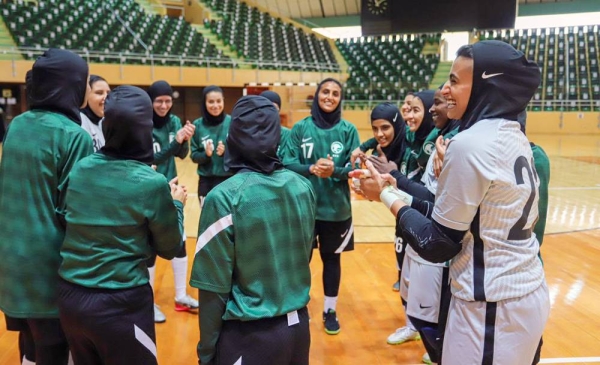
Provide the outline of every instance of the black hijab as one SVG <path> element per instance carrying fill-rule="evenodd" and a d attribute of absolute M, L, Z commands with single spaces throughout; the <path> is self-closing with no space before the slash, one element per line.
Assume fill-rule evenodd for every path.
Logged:
<path fill-rule="evenodd" d="M 399 163 L 403 157 L 406 146 L 405 140 L 406 130 L 406 124 L 401 115 L 399 108 L 395 105 L 391 103 L 383 103 L 376 106 L 371 113 L 371 123 L 376 120 L 381 119 L 385 120 L 392 124 L 394 131 L 394 140 L 386 147 L 381 147 L 389 162 L 392 161 Z"/>
<path fill-rule="evenodd" d="M 25 79 L 25 86 L 26 98 L 27 108 L 29 109 L 31 108 L 32 98 L 31 98 L 33 90 L 32 74 L 32 70 L 31 69 L 27 71 Z"/>
<path fill-rule="evenodd" d="M 434 90 L 427 90 L 421 92 L 415 93 L 414 96 L 419 98 L 423 104 L 424 110 L 424 114 L 423 119 L 418 129 L 415 133 L 415 142 L 422 144 L 434 128 L 435 127 L 433 121 L 431 113 L 429 112 L 434 102 Z"/>
<path fill-rule="evenodd" d="M 473 44 L 473 84 L 470 98 L 465 112 L 461 119 L 461 130 L 467 129 L 480 120 L 498 118 L 517 121 L 519 113 L 523 111 L 533 96 L 541 81 L 539 66 L 534 62 L 528 61 L 524 54 L 505 42 L 490 40 Z"/>
<path fill-rule="evenodd" d="M 311 110 L 311 114 L 313 121 L 319 128 L 324 129 L 329 129 L 333 127 L 341 121 L 343 88 L 341 84 L 336 80 L 332 78 L 325 78 L 318 86 L 314 96 L 312 105 Z M 330 113 L 327 113 L 322 110 L 319 105 L 319 92 L 322 86 L 328 82 L 333 82 L 337 84 L 340 88 L 340 101 L 338 105 L 335 110 Z"/>
<path fill-rule="evenodd" d="M 154 159 L 153 141 L 152 132 L 153 128 L 152 113 L 152 102 L 146 92 L 139 88 L 132 86 L 126 85 L 115 88 L 108 96 L 105 102 L 105 115 L 102 128 L 105 139 L 105 144 L 100 151 L 105 155 L 124 160 L 135 160 L 150 165 Z"/>
<path fill-rule="evenodd" d="M 452 119 L 448 119 L 444 127 L 438 132 L 438 136 L 443 136 L 445 135 L 456 128 L 460 126 L 460 120 Z M 442 91 L 445 84 L 445 83 L 440 86 L 439 86 L 438 90 Z M 435 91 L 434 94 L 435 96 Z M 442 96 L 443 98 L 443 93 Z"/>
<path fill-rule="evenodd" d="M 281 107 L 281 99 L 279 95 L 276 92 L 268 90 L 266 91 L 264 91 L 259 95 L 268 99 L 272 102 L 276 104 L 280 109 Z"/>
<path fill-rule="evenodd" d="M 92 110 L 89 105 L 85 105 L 87 106 L 81 110 L 82 113 L 88 117 L 88 118 L 93 124 L 98 125 L 98 124 L 102 118 L 102 117 L 96 115 Z M 99 81 L 103 81 L 106 82 L 103 78 L 97 75 L 90 75 L 89 82 L 91 88 L 95 83 Z"/>
<path fill-rule="evenodd" d="M 33 66 L 31 76 L 31 92 L 29 93 L 31 105 L 31 109 L 40 109 L 63 114 L 78 124 L 81 124 L 80 113 L 80 107 L 84 103 L 86 94 L 88 74 L 88 64 L 79 56 L 67 50 L 51 48 L 36 60 Z"/>
<path fill-rule="evenodd" d="M 223 91 L 220 87 L 213 85 L 203 88 L 203 99 L 201 107 L 203 121 L 209 125 L 215 126 L 220 124 L 224 121 L 225 117 L 225 111 L 223 110 L 220 115 L 214 116 L 209 112 L 206 106 L 206 101 L 207 95 L 211 92 L 220 92 L 223 96 Z"/>
<path fill-rule="evenodd" d="M 269 174 L 283 166 L 277 155 L 277 150 L 280 140 L 281 131 L 279 113 L 271 101 L 261 96 L 252 95 L 243 97 L 236 103 L 232 112 L 232 119 L 226 142 L 227 146 L 224 158 L 225 170 L 235 172 L 245 170 L 254 171 Z"/>
<path fill-rule="evenodd" d="M 150 86 L 148 90 L 148 94 L 152 102 L 159 96 L 173 96 L 173 91 L 169 83 L 165 81 L 161 80 L 155 82 Z M 171 111 L 172 108 L 167 112 L 165 116 L 162 117 L 155 113 L 152 105 L 153 115 L 152 119 L 154 128 L 160 129 L 167 124 L 170 119 Z"/>
<path fill-rule="evenodd" d="M 522 112 L 518 114 L 517 119 L 518 123 L 519 122 L 521 130 L 524 133 L 522 134 L 526 134 L 526 128 L 527 112 L 528 111 L 524 110 Z"/>
<path fill-rule="evenodd" d="M 460 126 L 460 120 L 453 119 L 449 119 L 444 127 L 439 131 L 438 136 L 444 136 L 456 128 Z"/>

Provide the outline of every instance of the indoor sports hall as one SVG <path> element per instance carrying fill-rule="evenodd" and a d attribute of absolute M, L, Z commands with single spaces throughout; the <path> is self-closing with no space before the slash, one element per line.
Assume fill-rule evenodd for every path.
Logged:
<path fill-rule="evenodd" d="M 447 81 L 456 50 L 464 44 L 485 40 L 500 40 L 512 45 L 540 67 L 542 81 L 527 109 L 527 138 L 548 153 L 551 167 L 546 231 L 541 251 L 552 307 L 543 338 L 540 364 L 600 364 L 600 235 L 600 0 L 459 0 L 452 2 L 460 11 L 447 10 L 444 0 L 305 0 L 4 0 L 0 2 L 0 127 L 3 136 L 12 119 L 27 110 L 25 76 L 35 60 L 48 48 L 71 49 L 88 62 L 91 74 L 101 75 L 112 88 L 127 84 L 146 88 L 157 80 L 167 80 L 173 87 L 173 111 L 183 122 L 200 117 L 203 87 L 216 84 L 223 89 L 225 110 L 229 115 L 238 98 L 271 90 L 281 95 L 280 123 L 289 128 L 310 114 L 312 101 L 318 82 L 331 76 L 343 84 L 343 118 L 356 126 L 362 143 L 373 136 L 369 113 L 378 103 L 389 102 L 401 106 L 407 92 L 436 89 Z M 382 204 L 351 193 L 356 249 L 343 255 L 339 310 L 343 330 L 333 337 L 324 332 L 321 319 L 323 296 L 321 260 L 311 260 L 312 284 L 308 308 L 311 319 L 310 363 L 317 365 L 409 365 L 420 364 L 425 350 L 421 341 L 410 341 L 396 346 L 386 343 L 387 336 L 406 323 L 399 293 L 391 289 L 398 276 L 394 251 L 395 220 Z M 174 279 L 168 260 L 157 260 L 155 300 L 168 319 L 156 325 L 158 363 L 173 365 L 197 363 L 196 347 L 199 337 L 198 315 L 173 310 Z M 190 158 L 176 159 L 179 183 L 189 187 L 185 215 L 186 248 L 190 264 L 194 257 L 201 209 L 197 197 L 197 166 Z M 7 331 L 3 314 L 0 318 L 0 365 L 20 364 L 17 332 Z M 469 19 L 468 8 L 481 11 Z M 21 204 L 35 205 L 36 201 L 25 201 Z M 195 298 L 198 290 L 188 287 Z M 400 19 L 401 12 L 411 19 Z"/>

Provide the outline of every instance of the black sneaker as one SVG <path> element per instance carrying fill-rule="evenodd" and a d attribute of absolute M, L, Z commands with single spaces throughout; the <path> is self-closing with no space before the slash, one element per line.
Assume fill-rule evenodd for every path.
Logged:
<path fill-rule="evenodd" d="M 325 332 L 330 335 L 335 335 L 339 333 L 340 331 L 340 326 L 337 318 L 336 311 L 332 309 L 329 309 L 327 313 L 323 312 L 323 319 L 325 328 Z"/>

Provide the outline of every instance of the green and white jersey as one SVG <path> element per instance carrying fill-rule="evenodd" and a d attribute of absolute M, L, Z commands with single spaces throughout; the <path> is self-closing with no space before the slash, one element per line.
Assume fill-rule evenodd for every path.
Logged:
<path fill-rule="evenodd" d="M 430 156 L 435 150 L 435 143 L 439 135 L 440 130 L 438 128 L 434 128 L 429 134 L 426 138 L 422 145 L 419 149 L 417 155 L 417 162 L 422 170 L 425 169 Z"/>
<path fill-rule="evenodd" d="M 105 142 L 102 129 L 102 124 L 103 118 L 99 121 L 98 125 L 91 122 L 87 115 L 83 113 L 80 113 L 81 122 L 81 126 L 91 137 L 93 142 L 93 146 L 94 152 L 98 151 L 104 146 Z"/>
<path fill-rule="evenodd" d="M 135 160 L 120 160 L 97 153 L 81 160 L 73 169 L 66 184 L 60 187 L 66 191 L 66 235 L 60 251 L 62 262 L 59 269 L 60 276 L 67 281 L 90 288 L 114 289 L 132 288 L 148 283 L 147 260 L 153 251 L 170 260 L 178 253 L 182 245 L 183 219 L 183 204 L 172 199 L 169 186 L 165 177 L 155 171 L 149 166 Z"/>
<path fill-rule="evenodd" d="M 359 147 L 362 152 L 366 152 L 370 150 L 376 150 L 376 148 L 378 144 L 377 140 L 373 137 L 362 143 Z"/>
<path fill-rule="evenodd" d="M 206 196 L 200 222 L 197 245 L 190 282 L 191 286 L 207 291 L 226 294 L 230 296 L 222 320 L 253 320 L 278 316 L 300 309 L 308 303 L 311 278 L 309 263 L 315 224 L 316 198 L 309 181 L 286 169 L 280 169 L 269 175 L 255 172 L 240 172 L 217 186 Z"/>
<path fill-rule="evenodd" d="M 533 230 L 537 238 L 540 245 L 541 246 L 543 242 L 544 235 L 547 217 L 548 205 L 548 189 L 550 177 L 550 162 L 548 157 L 544 150 L 538 145 L 531 144 L 535 169 L 539 178 L 539 192 L 538 209 L 539 213 L 538 220 L 535 225 Z"/>
<path fill-rule="evenodd" d="M 417 158 L 418 158 L 418 154 L 421 149 L 422 145 L 415 142 L 414 138 L 415 134 L 407 129 L 406 132 L 406 136 L 407 146 L 405 150 L 404 155 L 401 161 L 399 168 L 400 173 L 406 176 L 413 181 L 420 181 L 423 173 L 423 169 L 419 166 Z"/>
<path fill-rule="evenodd" d="M 0 167 L 0 258 L 0 310 L 14 318 L 58 318 L 57 302 L 59 277 L 58 270 L 61 260 L 59 252 L 65 232 L 55 211 L 62 199 L 59 187 L 66 179 L 75 163 L 93 152 L 92 140 L 88 133 L 77 124 L 62 114 L 38 110 L 32 110 L 18 116 L 10 123 L 5 139 Z"/>
<path fill-rule="evenodd" d="M 434 167 L 434 162 L 435 153 L 431 153 L 428 160 L 427 164 L 422 175 L 421 181 L 425 187 L 429 190 L 429 192 L 435 196 L 437 193 L 438 178 L 435 174 Z M 457 127 L 443 135 L 444 140 L 449 140 L 459 132 L 459 128 Z M 435 144 L 434 146 L 434 152 L 435 150 Z"/>
<path fill-rule="evenodd" d="M 231 122 L 231 116 L 227 114 L 221 124 L 214 126 L 204 123 L 203 118 L 199 118 L 193 122 L 196 128 L 195 133 L 191 140 L 191 160 L 198 164 L 197 174 L 201 176 L 210 177 L 218 176 L 224 177 L 233 175 L 231 173 L 224 170 L 224 156 L 217 156 L 216 149 L 220 140 L 225 144 Z M 205 151 L 206 145 L 211 140 L 215 149 L 211 157 L 207 156 Z"/>
<path fill-rule="evenodd" d="M 277 150 L 277 156 L 281 159 L 279 160 L 283 161 L 284 155 L 283 154 L 285 149 L 285 145 L 287 142 L 289 138 L 291 131 L 289 128 L 281 126 L 281 134 L 280 143 Z"/>
<path fill-rule="evenodd" d="M 331 129 L 322 129 L 316 126 L 310 116 L 294 124 L 284 154 L 284 165 L 291 170 L 307 177 L 311 182 L 317 196 L 317 219 L 327 221 L 343 221 L 348 219 L 352 216 L 350 200 L 350 194 L 348 182 L 348 173 L 353 169 L 350 165 L 351 152 L 359 146 L 358 133 L 354 125 L 343 119 Z M 310 165 L 314 164 L 321 158 L 327 158 L 329 154 L 332 158 L 335 166 L 333 175 L 329 178 L 324 179 L 310 174 L 309 169 Z"/>
<path fill-rule="evenodd" d="M 157 166 L 156 171 L 164 175 L 169 181 L 177 176 L 175 157 L 178 157 L 182 159 L 186 157 L 189 151 L 189 145 L 187 141 L 185 141 L 181 144 L 177 142 L 175 138 L 178 130 L 182 128 L 180 119 L 171 113 L 169 122 L 161 128 L 153 128 L 153 135 L 154 160 L 153 164 Z"/>

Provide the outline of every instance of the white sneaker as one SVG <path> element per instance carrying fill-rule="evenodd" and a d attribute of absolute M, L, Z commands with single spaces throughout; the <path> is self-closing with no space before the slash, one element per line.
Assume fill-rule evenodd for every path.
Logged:
<path fill-rule="evenodd" d="M 156 304 L 154 304 L 154 322 L 157 323 L 163 323 L 166 321 L 166 317 L 162 311 L 161 311 L 159 306 Z"/>
<path fill-rule="evenodd" d="M 399 328 L 387 338 L 387 343 L 392 345 L 396 345 L 401 344 L 408 341 L 415 340 L 421 340 L 419 333 L 406 326 L 405 327 Z"/>
<path fill-rule="evenodd" d="M 175 307 L 174 307 L 176 311 L 186 311 L 197 310 L 199 306 L 199 304 L 197 300 L 193 298 L 189 295 L 186 295 L 186 296 L 180 299 L 175 299 Z"/>
<path fill-rule="evenodd" d="M 433 363 L 430 358 L 429 354 L 427 352 L 423 355 L 422 360 L 422 362 L 429 365 L 437 365 L 437 363 Z"/>

